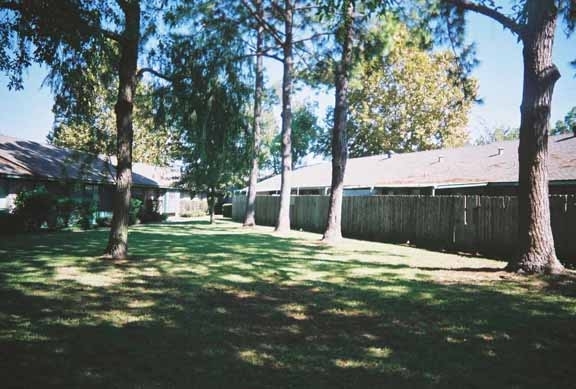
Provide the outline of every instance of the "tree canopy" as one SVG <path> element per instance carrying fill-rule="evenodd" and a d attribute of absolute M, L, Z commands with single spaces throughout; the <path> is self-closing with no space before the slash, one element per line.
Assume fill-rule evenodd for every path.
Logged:
<path fill-rule="evenodd" d="M 567 134 L 571 133 L 576 136 L 576 106 L 568 111 L 565 116 L 563 120 L 558 120 L 555 124 L 551 131 L 551 135 Z"/>

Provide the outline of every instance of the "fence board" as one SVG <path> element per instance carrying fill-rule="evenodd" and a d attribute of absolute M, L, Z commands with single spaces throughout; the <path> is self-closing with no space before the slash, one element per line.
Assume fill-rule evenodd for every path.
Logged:
<path fill-rule="evenodd" d="M 387 242 L 412 242 L 416 244 L 439 247 L 489 255 L 509 255 L 514 252 L 518 241 L 517 230 L 518 200 L 513 196 L 499 197 L 477 196 L 388 196 L 344 197 L 342 209 L 342 231 L 345 236 Z M 572 195 L 550 196 L 551 221 L 558 256 L 566 261 L 576 264 L 576 239 L 572 236 L 576 230 L 576 196 Z M 327 216 L 329 196 L 309 195 L 305 196 L 293 196 L 293 204 L 291 208 L 291 228 L 323 233 Z M 256 223 L 262 225 L 274 226 L 279 210 L 279 196 L 257 196 L 256 205 Z M 236 196 L 233 200 L 232 216 L 235 221 L 242 221 L 245 207 L 245 196 Z"/>

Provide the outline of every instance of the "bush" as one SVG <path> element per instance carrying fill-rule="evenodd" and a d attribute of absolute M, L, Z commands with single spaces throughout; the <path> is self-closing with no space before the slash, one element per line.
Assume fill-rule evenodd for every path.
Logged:
<path fill-rule="evenodd" d="M 166 220 L 168 216 L 167 214 L 163 214 L 158 211 L 159 205 L 158 200 L 147 199 L 144 206 L 141 209 L 140 213 L 138 217 L 141 223 L 153 223 L 162 222 Z"/>
<path fill-rule="evenodd" d="M 18 194 L 15 200 L 15 208 L 13 214 L 5 217 L 3 223 L 9 223 L 5 220 L 9 219 L 14 228 L 9 228 L 9 226 L 3 226 L 2 231 L 6 230 L 29 231 L 38 231 L 43 228 L 51 230 L 56 230 L 68 227 L 72 225 L 77 225 L 83 229 L 90 229 L 93 223 L 93 214 L 97 211 L 97 206 L 95 202 L 91 200 L 78 200 L 67 197 L 59 197 L 47 191 L 45 187 L 39 187 L 32 190 L 23 191 Z"/>
<path fill-rule="evenodd" d="M 77 201 L 74 200 L 68 197 L 63 197 L 61 198 L 57 198 L 55 208 L 56 206 L 57 222 L 57 228 L 64 228 L 72 224 L 72 220 L 75 215 L 75 212 L 77 208 Z"/>
<path fill-rule="evenodd" d="M 154 223 L 166 221 L 168 216 L 167 214 L 162 214 L 156 211 L 145 211 L 147 212 L 143 212 L 140 216 L 139 219 L 141 223 Z"/>
<path fill-rule="evenodd" d="M 57 229 L 57 219 L 56 197 L 48 192 L 45 187 L 39 187 L 32 190 L 19 192 L 15 200 L 15 207 L 14 214 L 22 225 L 25 231 L 38 231 L 46 224 L 49 229 Z"/>
<path fill-rule="evenodd" d="M 130 203 L 129 218 L 129 225 L 133 225 L 137 223 L 138 221 L 138 217 L 142 209 L 142 204 L 144 203 L 140 200 L 135 198 L 132 198 Z"/>
<path fill-rule="evenodd" d="M 232 216 L 232 205 L 231 203 L 227 203 L 222 205 L 222 213 L 223 217 L 231 218 Z"/>
<path fill-rule="evenodd" d="M 92 200 L 85 200 L 79 202 L 77 209 L 78 217 L 77 225 L 82 229 L 86 230 L 92 228 L 94 214 L 97 210 L 97 204 Z"/>

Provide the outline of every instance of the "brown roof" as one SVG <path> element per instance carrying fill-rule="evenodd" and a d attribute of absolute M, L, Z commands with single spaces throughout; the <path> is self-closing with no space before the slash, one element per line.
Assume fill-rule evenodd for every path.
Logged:
<path fill-rule="evenodd" d="M 0 175 L 7 176 L 26 177 L 50 180 L 67 180 L 97 183 L 114 183 L 114 178 L 116 174 L 115 168 L 111 162 L 104 157 L 26 140 L 0 135 Z M 133 185 L 138 186 L 161 187 L 172 187 L 175 181 L 169 175 L 169 169 L 145 164 L 134 163 L 133 168 Z"/>
<path fill-rule="evenodd" d="M 476 184 L 517 182 L 518 170 L 518 140 L 492 143 L 487 145 L 436 150 L 399 154 L 353 158 L 348 160 L 344 182 L 345 187 L 388 187 L 451 186 Z M 576 181 L 576 137 L 569 135 L 549 137 L 549 180 L 554 181 Z M 292 176 L 292 188 L 317 188 L 330 187 L 331 179 L 331 162 L 326 162 L 315 165 L 294 169 Z M 280 189 L 280 176 L 275 176 L 258 183 L 257 190 L 261 192 L 266 191 L 275 191 Z"/>

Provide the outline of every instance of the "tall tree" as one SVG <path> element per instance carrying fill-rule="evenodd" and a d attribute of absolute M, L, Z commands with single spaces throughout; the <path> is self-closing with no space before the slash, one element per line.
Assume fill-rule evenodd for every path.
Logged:
<path fill-rule="evenodd" d="M 262 113 L 262 103 L 264 83 L 263 53 L 264 47 L 264 28 L 262 24 L 257 22 L 255 28 L 256 32 L 255 63 L 255 80 L 253 110 L 252 134 L 251 139 L 251 152 L 252 164 L 250 174 L 243 226 L 248 227 L 252 227 L 256 225 L 255 216 L 256 187 L 259 174 L 260 144 L 261 142 L 261 133 L 260 129 Z M 264 20 L 264 8 L 261 0 L 254 0 L 255 11 L 258 19 Z"/>
<path fill-rule="evenodd" d="M 130 203 L 132 176 L 132 151 L 133 131 L 132 116 L 137 82 L 145 71 L 153 71 L 148 68 L 137 69 L 139 54 L 143 47 L 144 39 L 154 32 L 154 20 L 162 2 L 154 0 L 119 0 L 113 1 L 63 0 L 55 7 L 53 1 L 40 0 L 34 1 L 0 1 L 1 16 L 5 22 L 0 28 L 1 55 L 0 68 L 11 71 L 11 86 L 20 87 L 22 70 L 33 61 L 47 64 L 51 70 L 49 77 L 57 96 L 56 105 L 68 100 L 77 109 L 81 111 L 91 104 L 97 84 L 111 80 L 106 74 L 98 74 L 102 61 L 111 64 L 110 68 L 117 69 L 117 93 L 114 110 L 116 116 L 117 146 L 116 152 L 117 162 L 116 186 L 113 198 L 113 218 L 105 256 L 115 259 L 126 258 L 128 251 L 128 212 Z M 17 51 L 16 62 L 9 60 L 8 50 Z M 141 2 L 145 4 L 147 13 L 143 10 Z"/>
<path fill-rule="evenodd" d="M 463 24 L 463 11 L 471 11 L 495 20 L 518 37 L 523 46 L 523 60 L 524 68 L 519 150 L 519 227 L 519 252 L 516 258 L 509 261 L 507 270 L 529 273 L 554 273 L 561 272 L 563 268 L 556 255 L 550 220 L 550 210 L 548 192 L 548 174 L 547 169 L 550 108 L 554 86 L 561 75 L 552 60 L 553 41 L 560 12 L 574 12 L 576 5 L 573 1 L 529 0 L 518 2 L 514 8 L 518 13 L 514 16 L 508 16 L 491 1 L 444 0 L 446 15 L 459 26 Z"/>
<path fill-rule="evenodd" d="M 295 67 L 295 50 L 298 46 L 311 39 L 313 35 L 299 39 L 295 39 L 295 32 L 306 33 L 306 29 L 295 29 L 294 25 L 306 25 L 309 31 L 310 25 L 306 24 L 315 7 L 312 2 L 301 0 L 297 1 L 291 0 L 273 1 L 267 2 L 263 14 L 259 14 L 254 7 L 254 1 L 242 0 L 243 4 L 249 9 L 250 14 L 263 28 L 265 34 L 270 40 L 270 47 L 266 48 L 266 56 L 282 61 L 283 70 L 281 100 L 282 108 L 282 118 L 281 133 L 282 145 L 281 150 L 282 160 L 280 206 L 275 231 L 279 233 L 284 233 L 290 230 L 290 204 L 292 164 L 291 139 L 292 105 L 291 101 L 294 81 Z"/>
<path fill-rule="evenodd" d="M 114 34 L 115 41 L 119 47 L 120 57 L 118 63 L 118 94 L 114 109 L 116 115 L 117 149 L 116 184 L 112 202 L 113 214 L 108 242 L 105 252 L 111 259 L 119 259 L 126 258 L 128 254 L 128 235 L 129 213 L 131 196 L 132 174 L 133 113 L 134 105 L 134 97 L 136 90 L 138 57 L 141 41 L 140 21 L 141 17 L 140 1 L 118 0 L 118 4 L 122 11 L 123 17 L 122 23 L 123 27 L 119 34 Z"/>
<path fill-rule="evenodd" d="M 347 134 L 348 96 L 348 83 L 350 71 L 352 64 L 352 52 L 354 32 L 355 0 L 343 0 L 341 6 L 342 22 L 337 32 L 337 39 L 341 52 L 341 57 L 336 66 L 335 75 L 335 95 L 334 118 L 332 134 L 332 176 L 328 215 L 322 240 L 328 242 L 336 241 L 342 238 L 341 227 L 342 200 L 343 194 L 343 184 L 348 153 L 347 148 Z"/>
<path fill-rule="evenodd" d="M 465 80 L 471 93 L 465 94 L 460 84 L 460 79 L 454 76 L 458 71 L 454 55 L 446 50 L 432 52 L 428 49 L 429 39 L 424 39 L 422 31 L 410 29 L 393 15 L 388 14 L 378 19 L 362 36 L 362 41 L 357 44 L 353 67 L 351 72 L 349 89 L 348 148 L 350 157 L 359 157 L 384 153 L 389 151 L 406 152 L 462 146 L 469 136 L 466 127 L 469 112 L 476 96 L 475 79 Z M 329 156 L 331 135 L 327 134 L 319 139 L 315 150 Z"/>
<path fill-rule="evenodd" d="M 193 91 L 180 91 L 172 107 L 170 116 L 183 131 L 181 151 L 181 156 L 185 169 L 182 180 L 190 190 L 200 193 L 207 193 L 209 207 L 210 223 L 214 222 L 214 207 L 218 198 L 224 197 L 229 190 L 242 182 L 247 172 L 248 163 L 245 133 L 247 128 L 244 98 L 248 90 L 236 91 L 234 86 L 217 79 L 213 79 L 195 87 Z"/>
<path fill-rule="evenodd" d="M 171 75 L 173 86 L 165 102 L 168 119 L 180 134 L 180 155 L 185 167 L 183 182 L 193 191 L 207 194 L 212 222 L 214 218 L 214 205 L 217 199 L 233 187 L 237 187 L 246 177 L 250 151 L 246 142 L 253 134 L 248 135 L 248 107 L 246 102 L 250 100 L 250 89 L 248 85 L 252 80 L 249 61 L 254 53 L 244 39 L 246 31 L 243 18 L 236 19 L 234 14 L 238 9 L 225 3 L 217 4 L 209 0 L 184 4 L 168 14 L 166 22 L 174 32 L 161 45 L 164 55 L 163 72 Z"/>
<path fill-rule="evenodd" d="M 317 115 L 315 114 L 316 106 L 310 103 L 306 103 L 301 105 L 296 105 L 293 115 L 291 134 L 292 170 L 302 164 L 304 158 L 315 150 L 318 139 L 322 134 L 322 130 L 318 123 Z M 281 156 L 281 134 L 277 134 L 272 141 L 270 146 L 271 156 L 271 163 L 275 174 L 280 174 L 282 165 Z"/>
<path fill-rule="evenodd" d="M 294 70 L 293 61 L 293 38 L 294 16 L 294 6 L 291 0 L 284 0 L 284 7 L 282 16 L 284 20 L 284 33 L 283 40 L 279 40 L 282 46 L 283 54 L 282 102 L 282 125 L 281 129 L 282 145 L 281 149 L 282 161 L 281 183 L 280 206 L 276 224 L 275 231 L 279 233 L 285 233 L 290 230 L 290 208 L 291 186 L 292 161 L 291 144 L 291 132 L 292 110 L 291 104 L 293 84 L 293 74 Z"/>

